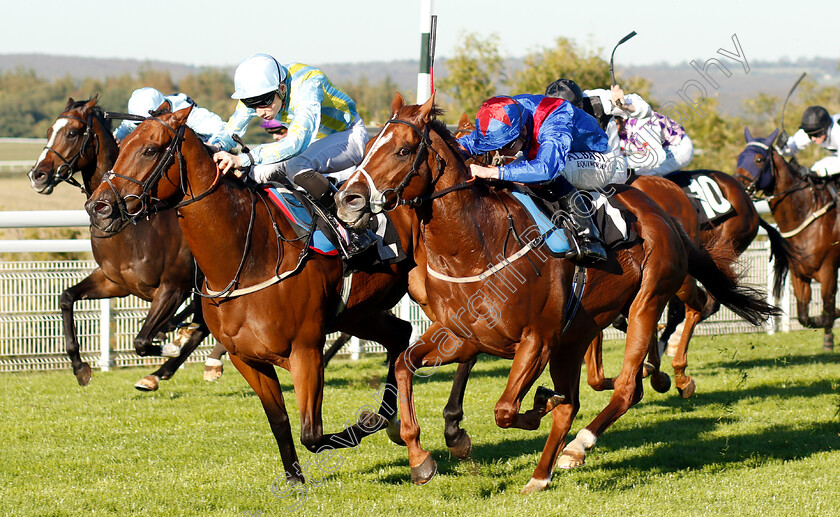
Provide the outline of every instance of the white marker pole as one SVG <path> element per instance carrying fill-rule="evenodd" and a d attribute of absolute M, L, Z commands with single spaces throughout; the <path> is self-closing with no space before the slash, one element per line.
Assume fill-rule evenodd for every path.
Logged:
<path fill-rule="evenodd" d="M 431 95 L 431 50 L 430 43 L 431 37 L 430 33 L 431 29 L 431 16 L 433 5 L 433 0 L 420 0 L 421 5 L 420 18 L 420 33 L 421 37 L 420 46 L 420 65 L 418 74 L 417 93 L 417 104 L 423 104 Z"/>

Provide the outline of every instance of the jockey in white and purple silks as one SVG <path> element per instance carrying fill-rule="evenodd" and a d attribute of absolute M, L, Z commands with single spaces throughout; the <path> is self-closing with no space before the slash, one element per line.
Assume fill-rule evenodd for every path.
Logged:
<path fill-rule="evenodd" d="M 503 156 L 520 156 L 509 164 L 489 167 L 471 163 L 470 169 L 473 176 L 516 182 L 544 184 L 558 199 L 561 209 L 570 215 L 581 239 L 579 249 L 571 252 L 569 257 L 603 260 L 606 256 L 596 228 L 591 219 L 591 208 L 586 197 L 577 194 L 576 188 L 587 190 L 601 189 L 612 181 L 616 163 L 605 154 L 608 147 L 607 136 L 594 118 L 562 99 L 533 95 L 518 95 L 514 97 L 499 96 L 487 100 L 478 111 L 475 131 L 459 139 L 466 155 L 473 156 L 496 151 Z"/>

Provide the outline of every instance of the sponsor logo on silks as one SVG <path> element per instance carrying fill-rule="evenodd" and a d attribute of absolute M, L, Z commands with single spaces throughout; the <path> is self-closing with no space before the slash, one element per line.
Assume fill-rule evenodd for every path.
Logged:
<path fill-rule="evenodd" d="M 720 215 L 726 214 L 732 207 L 730 203 L 723 195 L 718 184 L 711 178 L 707 176 L 698 176 L 691 179 L 687 189 L 699 199 L 706 215 L 710 220 Z"/>

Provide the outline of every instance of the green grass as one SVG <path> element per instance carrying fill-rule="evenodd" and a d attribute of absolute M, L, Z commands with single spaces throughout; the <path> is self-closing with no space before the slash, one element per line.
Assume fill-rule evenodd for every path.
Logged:
<path fill-rule="evenodd" d="M 288 510 L 294 499 L 279 500 L 270 488 L 283 469 L 259 401 L 229 362 L 223 379 L 210 385 L 201 380 L 201 365 L 189 366 L 151 395 L 135 391 L 131 385 L 147 370 L 129 369 L 95 373 L 91 386 L 80 388 L 69 371 L 0 375 L 0 506 L 6 515 L 329 515 L 511 515 L 533 517 L 549 515 L 622 515 L 675 514 L 691 516 L 728 515 L 837 515 L 840 508 L 840 356 L 822 353 L 819 333 L 726 336 L 694 339 L 689 371 L 699 383 L 696 395 L 688 400 L 651 391 L 646 382 L 645 398 L 605 433 L 581 469 L 556 473 L 548 491 L 524 497 L 518 490 L 528 481 L 546 438 L 550 417 L 534 432 L 496 428 L 492 409 L 504 385 L 510 362 L 483 357 L 475 369 L 466 394 L 464 427 L 473 436 L 473 459 L 462 463 L 450 457 L 443 441 L 441 413 L 455 367 L 450 366 L 417 383 L 416 396 L 424 446 L 432 451 L 440 473 L 425 487 L 410 484 L 406 450 L 389 443 L 383 432 L 370 437 L 356 449 L 338 450 L 332 460 L 338 468 L 318 485 L 310 483 L 300 508 Z M 370 403 L 385 373 L 378 356 L 359 361 L 337 360 L 327 371 L 324 427 L 329 432 L 338 431 L 363 406 Z M 609 395 L 582 387 L 582 409 L 571 432 L 584 427 L 606 403 Z M 300 423 L 288 372 L 279 372 L 297 441 Z M 607 371 L 618 372 L 622 343 L 607 343 Z M 315 458 L 298 443 L 301 464 Z"/>

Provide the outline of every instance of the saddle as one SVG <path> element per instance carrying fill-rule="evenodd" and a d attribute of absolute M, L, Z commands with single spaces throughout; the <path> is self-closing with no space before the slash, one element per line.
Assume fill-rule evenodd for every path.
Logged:
<path fill-rule="evenodd" d="M 576 235 L 568 215 L 560 208 L 556 197 L 546 188 L 538 186 L 527 186 L 516 183 L 511 191 L 512 196 L 526 211 L 543 237 L 550 252 L 557 257 L 564 257 L 571 247 Z M 599 231 L 602 239 L 607 247 L 616 247 L 624 243 L 632 243 L 637 239 L 637 235 L 630 225 L 636 219 L 623 204 L 612 196 L 607 196 L 599 192 L 579 191 L 579 195 L 588 196 L 594 209 L 593 220 Z"/>

